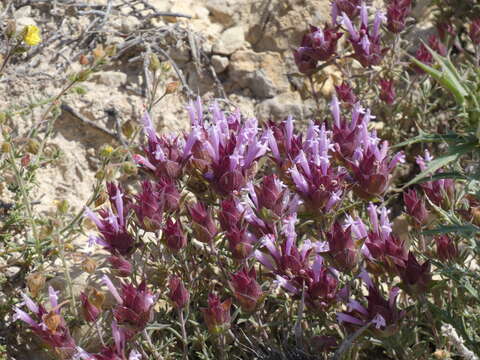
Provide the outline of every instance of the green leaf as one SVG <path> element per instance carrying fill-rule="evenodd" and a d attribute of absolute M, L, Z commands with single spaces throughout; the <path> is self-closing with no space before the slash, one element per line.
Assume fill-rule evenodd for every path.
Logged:
<path fill-rule="evenodd" d="M 463 225 L 450 225 L 440 226 L 436 229 L 428 230 L 422 232 L 423 235 L 432 235 L 452 233 L 461 233 L 466 235 L 469 236 L 476 233 L 480 233 L 480 228 L 474 225 L 470 224 L 465 224 Z"/>
<path fill-rule="evenodd" d="M 443 173 L 439 173 L 428 176 L 417 181 L 417 183 L 421 183 L 425 182 L 434 181 L 442 179 L 453 179 L 462 180 L 473 179 L 473 178 L 462 174 L 457 172 L 441 172 Z"/>
<path fill-rule="evenodd" d="M 454 133 L 446 134 L 435 134 L 421 133 L 420 135 L 416 136 L 398 144 L 391 147 L 393 148 L 397 148 L 413 144 L 427 142 L 452 142 L 456 144 L 461 143 L 470 142 L 472 141 L 471 137 L 462 136 L 458 134 Z"/>
<path fill-rule="evenodd" d="M 470 94 L 466 87 L 463 86 L 461 77 L 458 73 L 448 57 L 443 57 L 426 45 L 425 45 L 436 61 L 440 65 L 442 72 L 436 69 L 423 63 L 411 55 L 408 55 L 415 64 L 437 81 L 454 95 L 456 101 L 459 105 L 463 105 L 466 99 Z"/>
<path fill-rule="evenodd" d="M 458 161 L 460 157 L 464 154 L 472 151 L 476 147 L 476 143 L 469 143 L 464 145 L 456 146 L 451 148 L 448 154 L 444 155 L 433 160 L 428 164 L 427 168 L 402 187 L 405 188 L 422 180 L 433 175 L 437 170 L 451 163 L 451 162 Z"/>

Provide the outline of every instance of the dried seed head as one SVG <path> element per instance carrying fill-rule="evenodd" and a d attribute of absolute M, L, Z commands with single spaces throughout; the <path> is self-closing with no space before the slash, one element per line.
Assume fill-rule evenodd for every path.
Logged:
<path fill-rule="evenodd" d="M 121 167 L 122 171 L 125 175 L 132 176 L 136 175 L 138 172 L 137 166 L 132 162 L 124 162 Z"/>
<path fill-rule="evenodd" d="M 45 276 L 41 273 L 37 272 L 33 273 L 32 273 L 26 278 L 27 286 L 32 297 L 36 297 L 43 288 L 44 288 L 46 279 L 45 280 Z"/>
<path fill-rule="evenodd" d="M 16 29 L 16 24 L 15 20 L 9 20 L 5 28 L 5 35 L 7 38 L 11 38 L 15 35 Z"/>
<path fill-rule="evenodd" d="M 95 206 L 98 207 L 105 203 L 108 199 L 108 195 L 105 191 L 101 191 L 103 192 L 100 192 L 96 200 L 95 201 Z"/>
<path fill-rule="evenodd" d="M 90 293 L 88 297 L 89 300 L 93 305 L 99 309 L 101 309 L 105 301 L 106 295 L 105 297 L 105 293 L 94 288 L 90 288 Z"/>
<path fill-rule="evenodd" d="M 167 94 L 171 94 L 176 92 L 179 86 L 179 82 L 175 81 L 168 83 L 165 88 L 165 93 Z"/>
<path fill-rule="evenodd" d="M 106 54 L 104 49 L 103 48 L 103 47 L 100 43 L 92 52 L 93 57 L 94 55 L 95 60 L 98 60 L 104 57 L 105 57 Z"/>
<path fill-rule="evenodd" d="M 40 144 L 37 140 L 33 139 L 29 139 L 28 143 L 27 144 L 26 149 L 29 153 L 33 154 L 37 154 L 39 150 Z"/>
<path fill-rule="evenodd" d="M 1 147 L 1 151 L 4 153 L 6 153 L 10 152 L 11 148 L 11 144 L 9 142 L 6 142 L 2 143 Z"/>
<path fill-rule="evenodd" d="M 92 258 L 88 257 L 84 259 L 82 263 L 82 269 L 86 272 L 90 274 L 94 274 L 95 272 L 97 267 L 97 263 Z"/>
<path fill-rule="evenodd" d="M 79 59 L 79 63 L 82 65 L 87 65 L 89 64 L 89 60 L 88 57 L 82 54 Z"/>
<path fill-rule="evenodd" d="M 43 321 L 47 327 L 51 332 L 55 332 L 60 325 L 61 323 L 61 316 L 55 312 L 54 311 L 50 311 L 49 313 L 44 315 L 43 317 Z"/>
<path fill-rule="evenodd" d="M 135 133 L 136 128 L 131 120 L 129 120 L 124 123 L 123 123 L 121 127 L 122 133 L 127 139 L 132 137 L 131 136 Z"/>

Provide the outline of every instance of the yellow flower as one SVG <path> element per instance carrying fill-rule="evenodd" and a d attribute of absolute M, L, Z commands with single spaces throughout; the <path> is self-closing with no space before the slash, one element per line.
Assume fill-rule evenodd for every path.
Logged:
<path fill-rule="evenodd" d="M 42 41 L 40 30 L 37 26 L 33 25 L 28 25 L 24 28 L 23 33 L 23 40 L 26 44 L 30 46 L 34 46 L 38 44 Z"/>

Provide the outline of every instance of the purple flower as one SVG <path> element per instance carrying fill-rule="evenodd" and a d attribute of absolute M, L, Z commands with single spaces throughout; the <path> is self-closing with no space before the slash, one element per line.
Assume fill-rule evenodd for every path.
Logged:
<path fill-rule="evenodd" d="M 376 65 L 380 63 L 388 49 L 381 47 L 380 28 L 381 24 L 385 19 L 385 15 L 379 11 L 377 11 L 372 27 L 369 27 L 368 20 L 368 12 L 367 7 L 363 2 L 360 8 L 360 17 L 361 21 L 359 30 L 353 25 L 350 17 L 345 13 L 342 14 L 342 23 L 349 33 L 349 37 L 348 39 L 352 45 L 354 50 L 353 58 L 360 62 L 361 66 L 368 67 Z"/>
<path fill-rule="evenodd" d="M 388 301 L 383 297 L 378 287 L 374 285 L 368 274 L 363 270 L 360 276 L 367 286 L 369 293 L 366 297 L 367 301 L 367 306 L 362 305 L 359 301 L 352 299 L 348 302 L 348 311 L 336 314 L 338 322 L 352 328 L 364 326 L 370 324 L 370 331 L 375 335 L 379 337 L 386 337 L 395 334 L 399 329 L 400 322 L 405 315 L 405 311 L 399 310 L 396 305 L 396 300 L 399 293 L 399 289 L 394 287 L 390 291 Z"/>
<path fill-rule="evenodd" d="M 295 59 L 300 72 L 308 73 L 310 71 L 306 71 L 301 67 L 304 60 L 308 62 L 308 58 L 312 59 L 316 65 L 316 61 L 326 61 L 335 55 L 337 43 L 338 39 L 344 34 L 338 32 L 338 27 L 331 27 L 327 25 L 322 29 L 310 25 L 309 31 L 304 35 L 300 46 L 294 53 Z"/>
<path fill-rule="evenodd" d="M 127 230 L 126 220 L 128 213 L 128 207 L 124 203 L 124 193 L 120 187 L 110 183 L 111 184 L 107 184 L 110 201 L 112 206 L 108 209 L 102 209 L 98 211 L 98 216 L 88 208 L 85 208 L 86 215 L 96 224 L 97 228 L 101 235 L 100 237 L 95 237 L 95 241 L 113 254 L 128 255 L 132 253 L 135 248 L 134 238 Z"/>
<path fill-rule="evenodd" d="M 147 289 L 145 281 L 142 281 L 138 287 L 136 287 L 132 284 L 121 284 L 122 289 L 120 294 L 108 277 L 104 275 L 103 281 L 115 299 L 117 303 L 113 310 L 114 316 L 118 323 L 128 329 L 128 334 L 133 334 L 144 329 L 147 324 L 151 319 L 152 315 L 152 309 L 155 299 L 151 292 Z"/>
<path fill-rule="evenodd" d="M 392 233 L 392 226 L 388 217 L 388 210 L 384 207 L 379 209 L 370 202 L 368 209 L 371 227 L 370 232 L 360 218 L 355 220 L 348 218 L 348 222 L 357 240 L 364 239 L 364 244 L 362 251 L 364 255 L 373 269 L 376 263 L 381 264 L 388 271 L 396 274 L 397 266 L 404 267 L 408 257 L 407 250 L 403 242 Z"/>
<path fill-rule="evenodd" d="M 222 200 L 220 205 L 220 209 L 218 213 L 218 218 L 221 226 L 224 231 L 228 231 L 234 229 L 238 227 L 243 219 L 244 208 L 233 198 L 228 198 L 230 199 Z"/>
<path fill-rule="evenodd" d="M 24 300 L 23 304 L 31 311 L 32 317 L 24 311 L 17 307 L 13 310 L 15 311 L 14 320 L 21 320 L 26 323 L 33 332 L 42 340 L 44 344 L 55 349 L 58 352 L 70 358 L 76 351 L 76 346 L 75 342 L 71 336 L 66 323 L 60 312 L 60 309 L 64 303 L 58 305 L 58 299 L 56 291 L 51 287 L 49 287 L 50 310 L 47 310 L 44 305 L 36 303 L 25 294 L 21 294 Z"/>

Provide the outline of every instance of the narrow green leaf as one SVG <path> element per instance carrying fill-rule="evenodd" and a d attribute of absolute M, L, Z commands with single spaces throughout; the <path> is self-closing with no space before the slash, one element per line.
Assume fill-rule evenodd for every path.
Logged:
<path fill-rule="evenodd" d="M 407 187 L 423 179 L 432 175 L 439 169 L 453 162 L 458 160 L 462 155 L 471 151 L 477 146 L 473 143 L 469 143 L 464 145 L 456 146 L 451 148 L 448 154 L 444 155 L 433 160 L 428 164 L 427 169 L 423 171 L 410 181 L 402 187 L 404 188 Z"/>
<path fill-rule="evenodd" d="M 467 235 L 471 235 L 475 233 L 480 233 L 480 228 L 474 225 L 470 224 L 466 224 L 462 225 L 451 225 L 441 226 L 435 229 L 424 231 L 423 230 L 422 234 L 427 235 L 448 234 L 449 233 L 461 233 Z"/>

